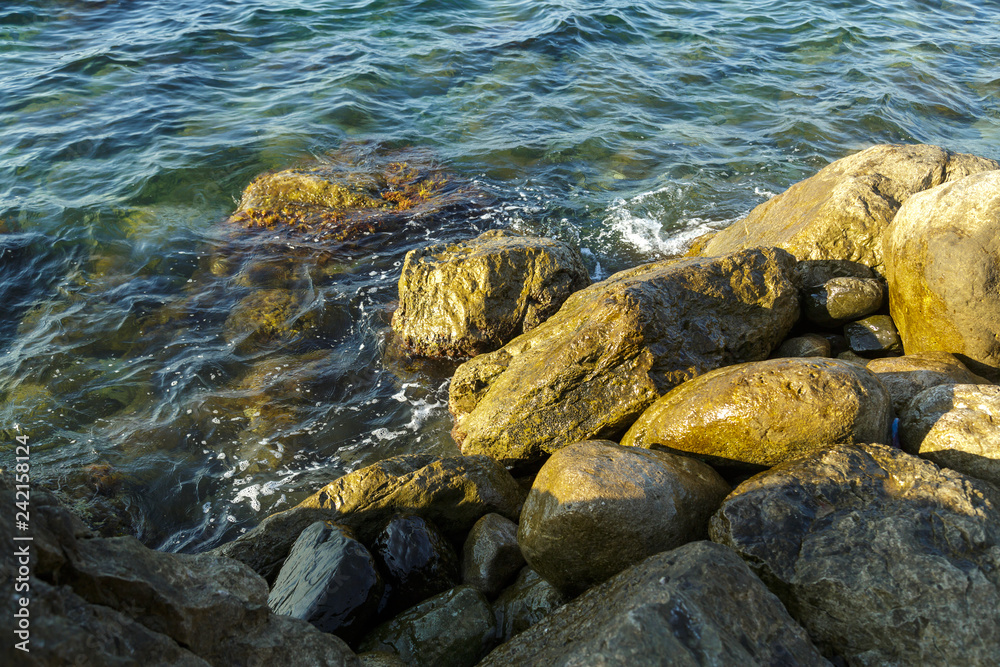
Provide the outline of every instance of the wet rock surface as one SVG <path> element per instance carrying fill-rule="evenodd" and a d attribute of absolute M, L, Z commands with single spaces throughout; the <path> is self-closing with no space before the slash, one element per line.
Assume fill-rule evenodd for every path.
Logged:
<path fill-rule="evenodd" d="M 488 651 L 494 640 L 495 622 L 490 605 L 479 591 L 469 586 L 460 586 L 429 599 L 376 628 L 361 642 L 361 651 L 382 651 L 397 654 L 406 664 L 430 667 L 471 667 Z"/>
<path fill-rule="evenodd" d="M 770 249 L 754 249 L 723 257 L 658 262 L 626 270 L 571 296 L 555 316 L 497 351 L 474 358 L 459 367 L 450 386 L 449 408 L 455 418 L 453 436 L 466 454 L 487 453 L 508 466 L 536 462 L 567 444 L 592 438 L 617 437 L 656 398 L 683 381 L 722 365 L 766 358 L 798 318 L 798 294 L 788 276 L 794 263 L 787 253 Z"/>
<path fill-rule="evenodd" d="M 497 641 L 503 643 L 539 622 L 565 603 L 568 599 L 530 567 L 525 567 L 520 572 L 514 582 L 502 592 L 493 604 L 497 630 Z"/>
<path fill-rule="evenodd" d="M 927 389 L 914 397 L 901 417 L 899 430 L 901 446 L 904 450 L 930 460 L 937 464 L 992 483 L 1000 488 L 1000 386 L 980 385 L 948 384 Z"/>
<path fill-rule="evenodd" d="M 525 493 L 505 468 L 486 456 L 438 457 L 430 455 L 405 455 L 384 460 L 335 480 L 294 508 L 271 515 L 250 532 L 212 552 L 242 560 L 267 579 L 273 579 L 297 536 L 314 521 L 330 520 L 351 528 L 363 543 L 369 543 L 397 512 L 415 512 L 441 526 L 451 541 L 460 541 L 475 522 L 484 515 L 493 511 L 514 520 L 519 514 Z"/>
<path fill-rule="evenodd" d="M 563 448 L 551 457 L 540 470 L 524 504 L 517 536 L 524 558 L 533 569 L 564 594 L 574 596 L 648 556 L 707 536 L 707 522 L 730 488 L 711 467 L 690 458 L 664 452 L 622 447 L 610 441 L 586 441 Z"/>
<path fill-rule="evenodd" d="M 891 317 L 886 315 L 875 315 L 844 325 L 844 333 L 852 352 L 860 356 L 868 358 L 902 355 L 904 350 L 900 336 Z"/>
<path fill-rule="evenodd" d="M 372 549 L 379 567 L 389 585 L 388 600 L 384 613 L 391 615 L 459 584 L 459 562 L 453 548 L 442 533 L 434 524 L 415 514 L 400 514 L 393 517 L 372 544 Z"/>
<path fill-rule="evenodd" d="M 394 342 L 413 354 L 428 356 L 470 356 L 498 349 L 517 335 L 530 330 L 555 313 L 570 294 L 589 285 L 590 281 L 579 252 L 564 243 L 550 239 L 529 237 L 505 230 L 491 230 L 474 239 L 450 245 L 433 245 L 407 253 L 399 282 L 399 306 L 392 318 Z"/>
<path fill-rule="evenodd" d="M 944 352 L 927 352 L 897 357 L 887 357 L 870 361 L 866 366 L 870 371 L 874 373 L 890 393 L 896 415 L 902 416 L 909 401 L 917 394 L 934 386 L 945 384 L 988 384 L 989 381 L 974 374 L 952 354 Z"/>
<path fill-rule="evenodd" d="M 303 531 L 294 544 L 268 596 L 268 606 L 274 613 L 307 621 L 322 631 L 332 633 L 348 641 L 353 641 L 369 628 L 368 624 L 375 619 L 383 593 L 384 585 L 371 554 L 347 529 L 328 522 L 316 522 Z"/>
<path fill-rule="evenodd" d="M 886 289 L 880 280 L 848 277 L 830 279 L 820 287 L 809 290 L 803 300 L 803 314 L 808 321 L 823 326 L 838 326 L 852 320 L 856 320 L 875 313 L 882 307 Z"/>
<path fill-rule="evenodd" d="M 674 389 L 646 411 L 621 440 L 624 446 L 664 448 L 684 452 L 719 466 L 772 466 L 809 450 L 835 443 L 886 442 L 893 414 L 889 394 L 873 374 L 853 364 L 839 360 L 784 358 L 732 366 L 707 373 Z"/>
<path fill-rule="evenodd" d="M 992 664 L 1000 644 L 1000 509 L 996 488 L 884 445 L 836 445 L 806 455 L 755 476 L 735 489 L 711 521 L 711 539 L 736 550 L 782 601 L 822 649 L 859 665 Z"/>
<path fill-rule="evenodd" d="M 813 176 L 792 186 L 788 190 L 755 208 L 747 217 L 715 235 L 702 249 L 701 254 L 706 256 L 717 255 L 755 246 L 776 246 L 791 252 L 799 260 L 837 259 L 858 262 L 874 268 L 882 267 L 882 234 L 904 202 L 917 193 L 971 174 L 1000 168 L 996 161 L 965 154 L 959 154 L 931 145 L 878 145 L 832 163 Z"/>
<path fill-rule="evenodd" d="M 708 542 L 697 542 L 648 558 L 574 600 L 490 653 L 481 665 L 649 665 L 828 665 L 804 633 L 776 598 L 732 551 Z"/>
<path fill-rule="evenodd" d="M 1000 377 L 1000 341 L 995 334 L 1000 328 L 1000 294 L 996 289 L 1000 259 L 1000 171 L 988 171 L 925 192 L 904 204 L 885 236 L 886 256 L 885 274 L 889 284 L 890 309 L 908 353 L 942 351 L 960 354 L 971 370 L 994 381 Z"/>
<path fill-rule="evenodd" d="M 790 357 L 829 357 L 831 353 L 831 345 L 828 339 L 816 334 L 807 334 L 786 339 L 772 354 L 773 358 Z"/>
<path fill-rule="evenodd" d="M 462 583 L 476 588 L 490 599 L 495 598 L 517 575 L 525 563 L 517 541 L 517 524 L 499 514 L 487 514 L 476 522 L 467 537 L 462 550 Z"/>

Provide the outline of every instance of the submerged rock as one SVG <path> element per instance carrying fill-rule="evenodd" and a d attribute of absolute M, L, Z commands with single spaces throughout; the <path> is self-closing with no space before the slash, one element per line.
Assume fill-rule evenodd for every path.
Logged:
<path fill-rule="evenodd" d="M 737 551 L 774 591 L 822 649 L 859 665 L 983 665 L 996 663 L 1000 641 L 1000 496 L 987 484 L 881 444 L 835 445 L 816 451 L 755 476 L 735 489 L 711 521 L 712 539 Z"/>
<path fill-rule="evenodd" d="M 1000 169 L 1000 165 L 995 161 L 966 154 L 956 154 L 936 146 L 924 145 L 878 145 L 832 163 L 812 177 L 791 186 L 788 190 L 755 208 L 747 217 L 715 235 L 700 252 L 706 257 L 757 246 L 776 246 L 791 252 L 799 260 L 837 259 L 858 262 L 877 269 L 882 266 L 882 234 L 904 202 L 917 193 L 977 172 Z"/>
<path fill-rule="evenodd" d="M 409 455 L 386 459 L 335 480 L 294 508 L 271 515 L 251 531 L 212 551 L 243 561 L 268 579 L 273 579 L 297 536 L 314 521 L 332 521 L 352 528 L 362 542 L 371 542 L 396 512 L 413 512 L 430 519 L 442 528 L 451 540 L 458 542 L 481 516 L 493 511 L 514 520 L 519 514 L 524 494 L 510 473 L 495 461 L 486 456 L 465 456 L 440 458 L 429 455 Z"/>
<path fill-rule="evenodd" d="M 450 245 L 433 245 L 407 253 L 399 281 L 399 306 L 391 319 L 396 343 L 411 353 L 424 356 L 472 356 L 497 349 L 516 336 L 532 329 L 556 312 L 569 295 L 589 285 L 590 281 L 579 252 L 563 243 L 549 239 L 528 237 L 506 230 L 491 230 L 473 239 Z"/>
<path fill-rule="evenodd" d="M 912 398 L 924 390 L 937 385 L 974 384 L 989 384 L 989 381 L 974 374 L 952 354 L 944 352 L 926 352 L 898 357 L 889 357 L 872 360 L 866 366 L 888 390 L 892 399 L 894 410 L 897 416 L 903 416 L 906 406 Z"/>
<path fill-rule="evenodd" d="M 889 284 L 890 309 L 908 353 L 941 351 L 959 354 L 973 371 L 995 381 L 1000 377 L 1000 338 L 995 334 L 1000 328 L 1000 293 L 996 288 L 1000 262 L 1000 170 L 974 175 L 920 194 L 904 204 L 885 235 L 886 259 L 885 274 Z"/>
<path fill-rule="evenodd" d="M 449 542 L 434 524 L 415 514 L 401 514 L 392 518 L 372 544 L 373 553 L 389 585 L 388 601 L 385 613 L 391 615 L 459 584 L 459 569 L 458 558 Z"/>
<path fill-rule="evenodd" d="M 585 441 L 559 450 L 542 466 L 524 504 L 517 536 L 522 552 L 529 565 L 564 594 L 575 595 L 648 556 L 707 536 L 707 521 L 729 491 L 729 487 L 712 468 L 693 459 L 665 452 L 626 448 L 609 441 Z"/>
<path fill-rule="evenodd" d="M 695 542 L 644 560 L 589 591 L 490 653 L 480 665 L 484 667 L 518 665 L 618 665 L 622 667 L 672 665 L 828 665 L 801 628 L 789 615 L 780 602 L 731 550 L 708 542 Z"/>
<path fill-rule="evenodd" d="M 503 643 L 539 622 L 568 601 L 565 596 L 530 567 L 524 567 L 510 586 L 503 591 L 493 604 L 497 628 L 497 642 Z"/>
<path fill-rule="evenodd" d="M 892 418 L 890 395 L 873 374 L 855 365 L 840 360 L 809 358 L 784 358 L 732 366 L 707 373 L 674 389 L 646 411 L 622 439 L 622 445 L 668 449 L 683 452 L 720 466 L 772 466 L 810 450 L 836 443 L 886 442 Z"/>
<path fill-rule="evenodd" d="M 937 464 L 992 483 L 1000 487 L 1000 386 L 982 385 L 947 384 L 927 389 L 912 399 L 900 421 L 900 443 L 904 450 L 932 461 Z"/>
<path fill-rule="evenodd" d="M 316 522 L 303 531 L 295 542 L 271 589 L 267 602 L 274 613 L 307 621 L 322 631 L 335 634 L 348 641 L 359 638 L 370 629 L 368 624 L 375 619 L 382 597 L 384 585 L 371 554 L 347 529 L 328 522 Z"/>
<path fill-rule="evenodd" d="M 494 641 L 495 621 L 489 604 L 480 592 L 470 586 L 459 586 L 426 601 L 378 627 L 363 640 L 360 646 L 362 651 L 384 651 L 397 654 L 406 664 L 422 667 L 471 667 L 488 651 Z"/>
<path fill-rule="evenodd" d="M 449 408 L 456 420 L 453 435 L 465 454 L 487 453 L 508 465 L 534 462 L 570 443 L 593 438 L 617 437 L 659 396 L 680 383 L 719 366 L 765 358 L 782 339 L 798 317 L 797 291 L 788 277 L 794 262 L 786 252 L 770 249 L 753 249 L 718 258 L 662 261 L 630 269 L 572 295 L 554 317 L 497 351 L 477 357 L 458 367 L 450 387 Z"/>

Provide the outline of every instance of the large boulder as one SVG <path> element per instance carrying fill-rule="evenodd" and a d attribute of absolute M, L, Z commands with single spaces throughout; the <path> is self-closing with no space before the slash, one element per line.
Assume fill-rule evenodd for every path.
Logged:
<path fill-rule="evenodd" d="M 729 491 L 729 486 L 712 468 L 694 459 L 664 452 L 625 448 L 608 441 L 586 441 L 569 446 L 553 454 L 541 468 L 526 499 L 518 529 L 518 542 L 529 565 L 564 594 L 575 595 L 649 556 L 707 536 L 707 521 Z"/>
<path fill-rule="evenodd" d="M 449 407 L 456 420 L 452 434 L 466 454 L 486 453 L 509 465 L 534 462 L 570 443 L 595 438 L 616 438 L 659 396 L 682 382 L 719 366 L 765 358 L 798 319 L 798 292 L 788 278 L 795 261 L 788 253 L 773 249 L 753 249 L 722 257 L 655 262 L 624 271 L 571 296 L 557 314 L 532 331 L 517 338 L 498 351 L 476 357 L 458 368 L 450 386 Z"/>
<path fill-rule="evenodd" d="M 697 542 L 648 558 L 589 591 L 493 651 L 480 663 L 483 667 L 519 665 L 593 665 L 631 667 L 679 665 L 829 665 L 777 599 L 732 551 L 708 542 Z"/>
<path fill-rule="evenodd" d="M 972 370 L 995 381 L 1000 377 L 1000 338 L 995 334 L 1000 328 L 1000 292 L 996 289 L 1000 274 L 1000 170 L 976 174 L 917 195 L 904 203 L 885 236 L 885 274 L 889 284 L 890 310 L 908 353 L 941 351 L 959 354 Z"/>
<path fill-rule="evenodd" d="M 788 250 L 800 260 L 838 259 L 859 262 L 877 269 L 882 266 L 882 233 L 902 204 L 914 194 L 974 173 L 1000 168 L 996 161 L 965 154 L 956 154 L 936 146 L 924 145 L 878 145 L 832 163 L 813 176 L 792 186 L 783 193 L 758 206 L 744 219 L 718 233 L 704 245 L 700 254 L 710 256 L 756 246 L 775 246 Z"/>
<path fill-rule="evenodd" d="M 734 490 L 711 522 L 712 539 L 736 550 L 785 604 L 822 650 L 841 656 L 853 665 L 996 665 L 1000 643 L 1000 499 L 995 488 L 883 444 L 835 445 L 806 455 L 751 478 Z"/>
<path fill-rule="evenodd" d="M 836 443 L 886 442 L 893 415 L 889 394 L 873 374 L 854 364 L 840 360 L 813 358 L 781 358 L 717 369 L 679 386 L 659 400 L 642 415 L 620 442 L 626 446 L 664 448 L 687 453 L 716 465 L 744 467 L 770 467 L 812 449 Z"/>
<path fill-rule="evenodd" d="M 392 318 L 395 342 L 408 352 L 424 356 L 473 356 L 498 349 L 516 336 L 532 329 L 556 312 L 569 295 L 589 285 L 590 281 L 579 252 L 560 241 L 524 236 L 508 230 L 491 230 L 474 239 L 449 245 L 433 245 L 407 253 L 399 281 L 399 305 Z"/>
<path fill-rule="evenodd" d="M 1000 487 L 1000 386 L 950 384 L 936 386 L 922 392 L 912 399 L 901 419 L 899 431 L 901 446 L 904 450 L 930 460 L 943 467 L 954 469 L 971 476 L 986 480 Z"/>
<path fill-rule="evenodd" d="M 33 485 L 31 492 L 31 541 L 14 543 L 27 549 L 29 563 L 24 565 L 11 547 L 0 558 L 0 578 L 13 583 L 15 574 L 27 588 L 21 592 L 29 601 L 29 653 L 15 649 L 11 641 L 5 642 L 3 664 L 47 665 L 76 664 L 81 657 L 101 665 L 130 665 L 139 664 L 194 665 L 266 664 L 280 666 L 359 665 L 357 658 L 340 639 L 319 631 L 306 622 L 269 613 L 266 603 L 268 589 L 265 580 L 235 560 L 208 555 L 169 554 L 150 550 L 132 538 L 98 538 L 88 531 L 79 519 L 42 488 Z M 14 508 L 15 488 L 9 477 L 0 474 L 0 500 Z M 14 619 L 20 596 L 11 593 L 0 600 L 5 616 Z M 0 513 L 0 534 L 15 536 L 13 511 Z"/>
<path fill-rule="evenodd" d="M 989 384 L 989 381 L 973 373 L 952 354 L 944 352 L 926 352 L 898 357 L 888 357 L 872 360 L 865 367 L 875 374 L 890 393 L 895 413 L 899 416 L 904 414 L 906 406 L 913 397 L 925 390 L 938 385 L 973 384 Z"/>
<path fill-rule="evenodd" d="M 413 512 L 434 521 L 452 541 L 460 542 L 475 522 L 486 513 L 495 512 L 514 520 L 519 516 L 524 492 L 506 469 L 486 456 L 464 456 L 441 458 L 430 455 L 406 455 L 384 460 L 334 480 L 292 509 L 271 515 L 251 531 L 212 551 L 242 561 L 269 580 L 273 580 L 292 545 L 302 531 L 316 521 L 332 521 L 352 529 L 362 543 L 370 543 L 398 512 Z"/>

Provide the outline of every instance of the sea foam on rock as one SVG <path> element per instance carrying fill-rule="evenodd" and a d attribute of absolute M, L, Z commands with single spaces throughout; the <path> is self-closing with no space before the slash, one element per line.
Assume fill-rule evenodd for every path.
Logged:
<path fill-rule="evenodd" d="M 662 261 L 626 270 L 572 295 L 552 318 L 495 352 L 478 356 L 459 367 L 450 385 L 449 408 L 455 418 L 453 435 L 465 454 L 488 454 L 506 465 L 530 464 L 569 444 L 588 439 L 617 437 L 654 401 L 679 383 L 720 366 L 766 358 L 799 317 L 798 293 L 789 276 L 795 261 L 786 251 L 758 247 L 722 257 Z"/>

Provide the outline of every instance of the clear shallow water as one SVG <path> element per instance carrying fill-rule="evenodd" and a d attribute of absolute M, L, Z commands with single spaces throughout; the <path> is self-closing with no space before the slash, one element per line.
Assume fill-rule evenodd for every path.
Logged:
<path fill-rule="evenodd" d="M 386 359 L 385 338 L 402 255 L 422 243 L 468 237 L 492 226 L 511 226 L 580 244 L 595 277 L 679 250 L 697 233 L 724 225 L 834 159 L 879 142 L 925 142 L 996 158 L 1000 156 L 1000 8 L 996 1 L 893 0 L 814 3 L 801 0 L 684 2 L 459 1 L 7 0 L 0 9 L 0 343 L 0 464 L 9 465 L 18 431 L 33 439 L 33 479 L 56 486 L 77 505 L 115 513 L 107 529 L 127 531 L 162 549 L 195 551 L 231 538 L 269 513 L 289 506 L 327 480 L 380 458 L 410 451 L 454 452 L 445 405 L 449 369 Z M 241 351 L 225 337 L 227 314 L 255 287 L 211 268 L 234 251 L 225 222 L 244 188 L 257 173 L 304 164 L 337 151 L 392 152 L 410 147 L 426 150 L 433 160 L 494 198 L 484 211 L 423 221 L 374 252 L 339 255 L 316 271 L 315 261 L 294 279 L 303 312 L 323 314 L 324 335 Z M 285 252 L 273 244 L 240 251 L 280 266 Z"/>

